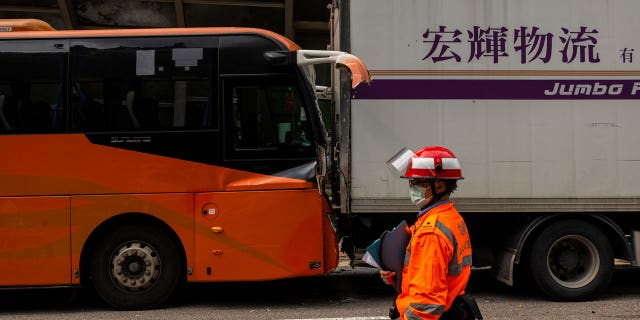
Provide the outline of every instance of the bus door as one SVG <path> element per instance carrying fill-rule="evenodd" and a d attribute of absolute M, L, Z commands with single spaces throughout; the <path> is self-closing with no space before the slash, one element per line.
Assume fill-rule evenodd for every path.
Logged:
<path fill-rule="evenodd" d="M 224 166 L 230 169 L 222 191 L 196 194 L 197 231 L 196 236 L 197 268 L 195 272 L 197 280 L 262 280 L 304 275 L 323 274 L 322 225 L 323 220 L 322 199 L 315 185 L 316 163 L 316 146 L 309 116 L 303 107 L 299 89 L 294 83 L 281 78 L 235 76 L 222 78 L 223 85 L 224 135 Z"/>

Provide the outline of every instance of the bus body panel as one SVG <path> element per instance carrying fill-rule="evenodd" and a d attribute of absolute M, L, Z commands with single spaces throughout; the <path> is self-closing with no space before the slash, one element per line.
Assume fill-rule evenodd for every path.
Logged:
<path fill-rule="evenodd" d="M 339 262 L 340 249 L 339 238 L 337 227 L 337 223 L 333 209 L 328 201 L 322 201 L 323 211 L 323 239 L 324 261 L 324 273 L 330 273 L 338 266 Z"/>
<path fill-rule="evenodd" d="M 0 286 L 66 285 L 70 283 L 71 276 L 70 267 L 69 207 L 70 201 L 68 196 L 46 197 L 33 197 L 0 197 L 0 262 Z"/>
<path fill-rule="evenodd" d="M 322 229 L 323 225 L 322 208 L 322 200 L 316 189 L 303 190 L 199 193 L 195 195 L 196 225 L 196 265 L 194 272 L 196 281 L 204 281 L 263 280 L 305 275 L 322 274 L 323 254 Z"/>
<path fill-rule="evenodd" d="M 315 188 L 314 184 L 308 181 L 253 173 L 121 149 L 92 144 L 81 133 L 71 135 L 8 135 L 0 136 L 0 149 L 13 151 L 0 158 L 0 178 L 3 182 L 0 186 L 0 196 L 83 194 L 143 193 L 225 191 Z M 82 156 L 69 158 L 69 154 L 77 154 Z"/>

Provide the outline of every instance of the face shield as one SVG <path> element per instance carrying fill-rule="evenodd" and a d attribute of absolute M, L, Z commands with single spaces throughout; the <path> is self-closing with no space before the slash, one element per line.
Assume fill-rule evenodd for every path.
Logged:
<path fill-rule="evenodd" d="M 388 160 L 386 161 L 386 165 L 393 175 L 399 177 L 404 177 L 406 172 L 407 168 L 415 154 L 412 150 L 406 148 L 402 148 Z M 427 205 L 429 199 L 425 198 L 426 187 L 410 183 L 410 189 L 409 194 L 411 202 L 417 207 L 421 209 Z"/>
<path fill-rule="evenodd" d="M 408 165 L 409 165 L 411 158 L 415 156 L 414 152 L 406 148 L 402 148 L 388 160 L 386 162 L 387 167 L 395 176 L 400 177 L 404 176 Z"/>

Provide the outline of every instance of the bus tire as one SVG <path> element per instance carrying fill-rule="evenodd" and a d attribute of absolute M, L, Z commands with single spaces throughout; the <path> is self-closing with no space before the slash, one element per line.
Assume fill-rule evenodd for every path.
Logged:
<path fill-rule="evenodd" d="M 591 224 L 580 220 L 563 220 L 555 223 L 546 228 L 536 239 L 531 250 L 530 265 L 532 276 L 537 286 L 547 295 L 553 299 L 561 301 L 577 301 L 589 299 L 606 288 L 611 281 L 614 270 L 614 259 L 611 245 L 605 235 L 597 228 Z"/>
<path fill-rule="evenodd" d="M 92 256 L 90 268 L 92 283 L 96 291 L 103 300 L 116 309 L 125 310 L 154 309 L 165 303 L 179 285 L 182 280 L 180 268 L 180 258 L 176 244 L 168 234 L 162 230 L 145 224 L 130 224 L 115 228 L 106 233 L 98 243 Z"/>

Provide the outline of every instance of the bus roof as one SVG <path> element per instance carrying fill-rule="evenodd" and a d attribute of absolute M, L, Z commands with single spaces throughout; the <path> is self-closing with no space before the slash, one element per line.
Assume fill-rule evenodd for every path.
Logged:
<path fill-rule="evenodd" d="M 0 19 L 0 32 L 10 32 L 33 31 L 54 31 L 56 30 L 47 23 L 41 20 L 35 19 Z"/>
<path fill-rule="evenodd" d="M 255 34 L 264 36 L 275 40 L 281 43 L 288 49 L 292 51 L 301 49 L 298 45 L 291 40 L 277 33 L 262 29 L 254 28 L 232 27 L 208 27 L 186 28 L 168 28 L 112 29 L 88 30 L 55 30 L 50 25 L 43 21 L 35 19 L 0 19 L 0 30 L 13 32 L 0 32 L 0 39 L 27 39 L 82 38 L 97 38 L 118 37 L 171 36 L 210 35 L 237 34 Z"/>

